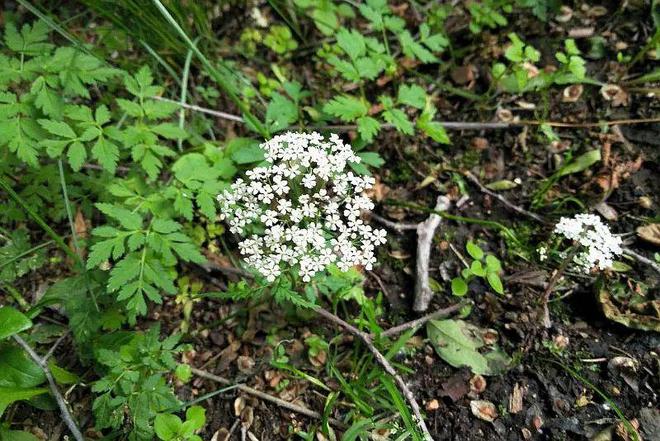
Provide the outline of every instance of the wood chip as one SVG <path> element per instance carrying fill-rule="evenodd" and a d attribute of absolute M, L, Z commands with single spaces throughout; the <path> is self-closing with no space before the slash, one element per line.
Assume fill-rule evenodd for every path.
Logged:
<path fill-rule="evenodd" d="M 509 411 L 511 414 L 515 414 L 523 410 L 523 403 L 524 389 L 519 383 L 515 383 L 513 390 L 509 397 Z"/>

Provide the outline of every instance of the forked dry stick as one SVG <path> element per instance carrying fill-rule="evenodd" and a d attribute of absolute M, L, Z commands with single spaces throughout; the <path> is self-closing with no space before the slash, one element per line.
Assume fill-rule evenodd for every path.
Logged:
<path fill-rule="evenodd" d="M 366 346 L 386 372 L 394 379 L 398 387 L 410 405 L 414 415 L 415 422 L 427 441 L 433 441 L 422 415 L 421 410 L 412 392 L 402 378 L 396 371 L 390 363 L 374 345 L 369 334 L 363 332 L 332 313 L 322 308 L 318 307 L 315 311 L 320 315 L 329 321 L 340 326 L 361 340 Z"/>
<path fill-rule="evenodd" d="M 60 410 L 60 414 L 64 422 L 67 426 L 76 441 L 84 441 L 84 438 L 68 408 L 68 404 L 60 392 L 46 361 L 38 355 L 30 345 L 18 335 L 14 335 L 13 338 L 27 353 L 30 357 L 39 367 L 44 373 L 48 382 L 51 391 Z"/>

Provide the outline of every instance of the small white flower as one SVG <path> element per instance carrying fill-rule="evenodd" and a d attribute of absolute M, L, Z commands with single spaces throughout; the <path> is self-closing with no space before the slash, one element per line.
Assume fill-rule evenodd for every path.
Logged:
<path fill-rule="evenodd" d="M 372 210 L 374 205 L 363 192 L 375 184 L 374 178 L 355 175 L 349 168 L 349 163 L 357 163 L 361 159 L 335 133 L 327 140 L 317 133 L 296 133 L 288 132 L 274 137 L 261 145 L 268 165 L 247 171 L 244 179 L 237 179 L 232 185 L 230 191 L 225 191 L 217 197 L 221 208 L 220 217 L 228 222 L 230 231 L 236 234 L 243 234 L 247 231 L 263 231 L 245 238 L 238 244 L 247 264 L 254 267 L 268 281 L 272 282 L 284 271 L 292 269 L 297 272 L 303 281 L 309 281 L 333 263 L 343 272 L 358 264 L 370 270 L 376 261 L 375 247 L 386 242 L 386 231 L 373 229 L 361 219 L 362 212 Z"/>
<path fill-rule="evenodd" d="M 622 250 L 621 246 L 622 242 L 621 238 L 613 235 L 609 229 L 596 215 L 588 214 L 579 214 L 571 218 L 562 217 L 555 227 L 553 232 L 575 242 L 575 246 L 580 246 L 580 249 L 573 259 L 575 263 L 587 273 L 596 267 L 600 270 L 611 268 L 613 264 L 613 258 L 618 255 L 622 254 Z"/>

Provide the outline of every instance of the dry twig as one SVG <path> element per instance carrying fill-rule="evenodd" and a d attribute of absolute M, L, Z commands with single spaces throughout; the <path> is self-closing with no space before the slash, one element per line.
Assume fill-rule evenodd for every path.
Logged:
<path fill-rule="evenodd" d="M 245 385 L 241 384 L 235 386 L 236 388 L 246 393 L 267 401 L 271 402 L 281 407 L 314 419 L 321 419 L 324 417 L 319 413 L 314 411 L 297 405 Z M 197 368 L 192 368 L 192 372 L 198 376 L 225 385 L 234 385 L 234 383 L 227 379 Z M 328 421 L 335 426 L 339 428 L 346 428 L 346 425 L 340 421 L 333 418 L 328 418 Z"/>
<path fill-rule="evenodd" d="M 51 392 L 54 397 L 59 408 L 62 419 L 69 429 L 76 441 L 84 441 L 84 438 L 68 408 L 68 404 L 60 393 L 52 374 L 45 360 L 38 355 L 28 344 L 27 342 L 17 335 L 14 335 L 13 338 L 28 354 L 32 359 L 41 369 L 44 373 L 48 382 Z"/>
<path fill-rule="evenodd" d="M 623 253 L 628 256 L 633 258 L 641 263 L 648 265 L 657 272 L 660 273 L 660 265 L 652 260 L 640 254 L 629 248 L 623 248 Z"/>
<path fill-rule="evenodd" d="M 374 345 L 369 334 L 365 333 L 328 311 L 320 307 L 316 309 L 317 313 L 328 320 L 340 326 L 361 340 L 375 357 L 377 361 L 384 369 L 387 373 L 393 377 L 397 385 L 412 408 L 417 425 L 422 432 L 426 440 L 431 441 L 433 440 L 424 420 L 419 406 L 412 392 L 402 378 L 396 371 L 390 363 Z"/>
<path fill-rule="evenodd" d="M 536 214 L 526 210 L 510 202 L 506 198 L 499 194 L 489 189 L 482 184 L 475 175 L 468 171 L 463 174 L 478 187 L 479 187 L 480 191 L 493 197 L 500 201 L 504 205 L 516 212 L 522 214 L 531 218 L 541 223 L 547 222 L 540 216 Z"/>
<path fill-rule="evenodd" d="M 463 302 L 438 310 L 411 321 L 390 328 L 380 334 L 383 337 L 390 337 L 402 333 L 409 329 L 418 327 L 429 321 L 446 317 L 466 306 L 470 302 Z"/>

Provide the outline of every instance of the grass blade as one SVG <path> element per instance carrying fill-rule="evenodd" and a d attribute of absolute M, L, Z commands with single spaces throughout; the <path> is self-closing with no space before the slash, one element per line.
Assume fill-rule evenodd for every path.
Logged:
<path fill-rule="evenodd" d="M 84 264 L 80 258 L 80 256 L 72 251 L 61 236 L 52 229 L 41 216 L 34 211 L 12 188 L 6 180 L 2 177 L 0 177 L 0 188 L 7 192 L 10 197 L 25 210 L 25 211 L 44 231 L 49 236 L 50 236 L 57 245 L 82 268 L 84 268 Z"/>
<path fill-rule="evenodd" d="M 180 26 L 161 2 L 160 0 L 153 0 L 153 2 L 170 24 L 193 52 L 210 74 L 229 97 L 237 106 L 241 110 L 248 125 L 264 137 L 269 138 L 269 132 L 259 119 L 252 114 L 247 106 L 227 83 L 227 80 L 220 72 L 206 57 L 197 47 Z"/>

